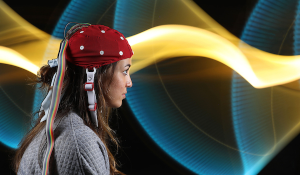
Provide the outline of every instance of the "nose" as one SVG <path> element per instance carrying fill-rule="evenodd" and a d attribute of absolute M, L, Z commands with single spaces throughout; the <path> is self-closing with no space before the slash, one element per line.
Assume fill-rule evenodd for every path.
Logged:
<path fill-rule="evenodd" d="M 126 87 L 127 87 L 131 88 L 133 84 L 130 76 L 128 76 L 128 79 L 126 83 Z"/>

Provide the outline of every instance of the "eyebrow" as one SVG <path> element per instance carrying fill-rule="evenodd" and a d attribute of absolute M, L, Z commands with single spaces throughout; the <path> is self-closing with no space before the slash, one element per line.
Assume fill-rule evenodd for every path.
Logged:
<path fill-rule="evenodd" d="M 131 64 L 127 64 L 126 66 L 125 64 L 125 68 L 127 66 L 131 67 Z"/>

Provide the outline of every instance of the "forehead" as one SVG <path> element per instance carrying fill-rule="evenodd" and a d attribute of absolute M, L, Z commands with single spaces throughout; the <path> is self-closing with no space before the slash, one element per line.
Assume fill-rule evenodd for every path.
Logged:
<path fill-rule="evenodd" d="M 131 58 L 127 58 L 127 59 L 120 60 L 118 63 L 118 67 L 119 66 L 123 67 L 128 65 L 129 63 L 131 66 L 132 60 Z"/>

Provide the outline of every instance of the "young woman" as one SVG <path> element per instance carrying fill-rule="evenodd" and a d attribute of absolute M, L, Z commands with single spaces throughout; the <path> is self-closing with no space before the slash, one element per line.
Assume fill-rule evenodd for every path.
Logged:
<path fill-rule="evenodd" d="M 15 171 L 19 174 L 24 175 L 31 174 L 61 174 L 65 175 L 70 174 L 102 174 L 106 175 L 111 174 L 123 174 L 117 170 L 115 159 L 109 148 L 112 144 L 118 145 L 113 133 L 109 125 L 111 109 L 120 107 L 127 91 L 132 85 L 129 70 L 133 53 L 129 44 L 123 35 L 119 32 L 102 25 L 77 24 L 68 31 L 61 45 L 58 59 L 49 61 L 47 66 L 43 66 L 38 73 L 38 80 L 41 84 L 41 89 L 48 89 L 48 94 L 42 104 L 39 117 L 35 125 L 23 140 L 15 155 Z"/>

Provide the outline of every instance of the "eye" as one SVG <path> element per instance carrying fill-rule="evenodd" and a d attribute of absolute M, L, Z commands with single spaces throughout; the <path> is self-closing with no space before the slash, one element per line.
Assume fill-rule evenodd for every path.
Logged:
<path fill-rule="evenodd" d="M 128 69 L 124 71 L 123 70 L 124 75 L 128 75 L 128 73 L 129 69 Z"/>

